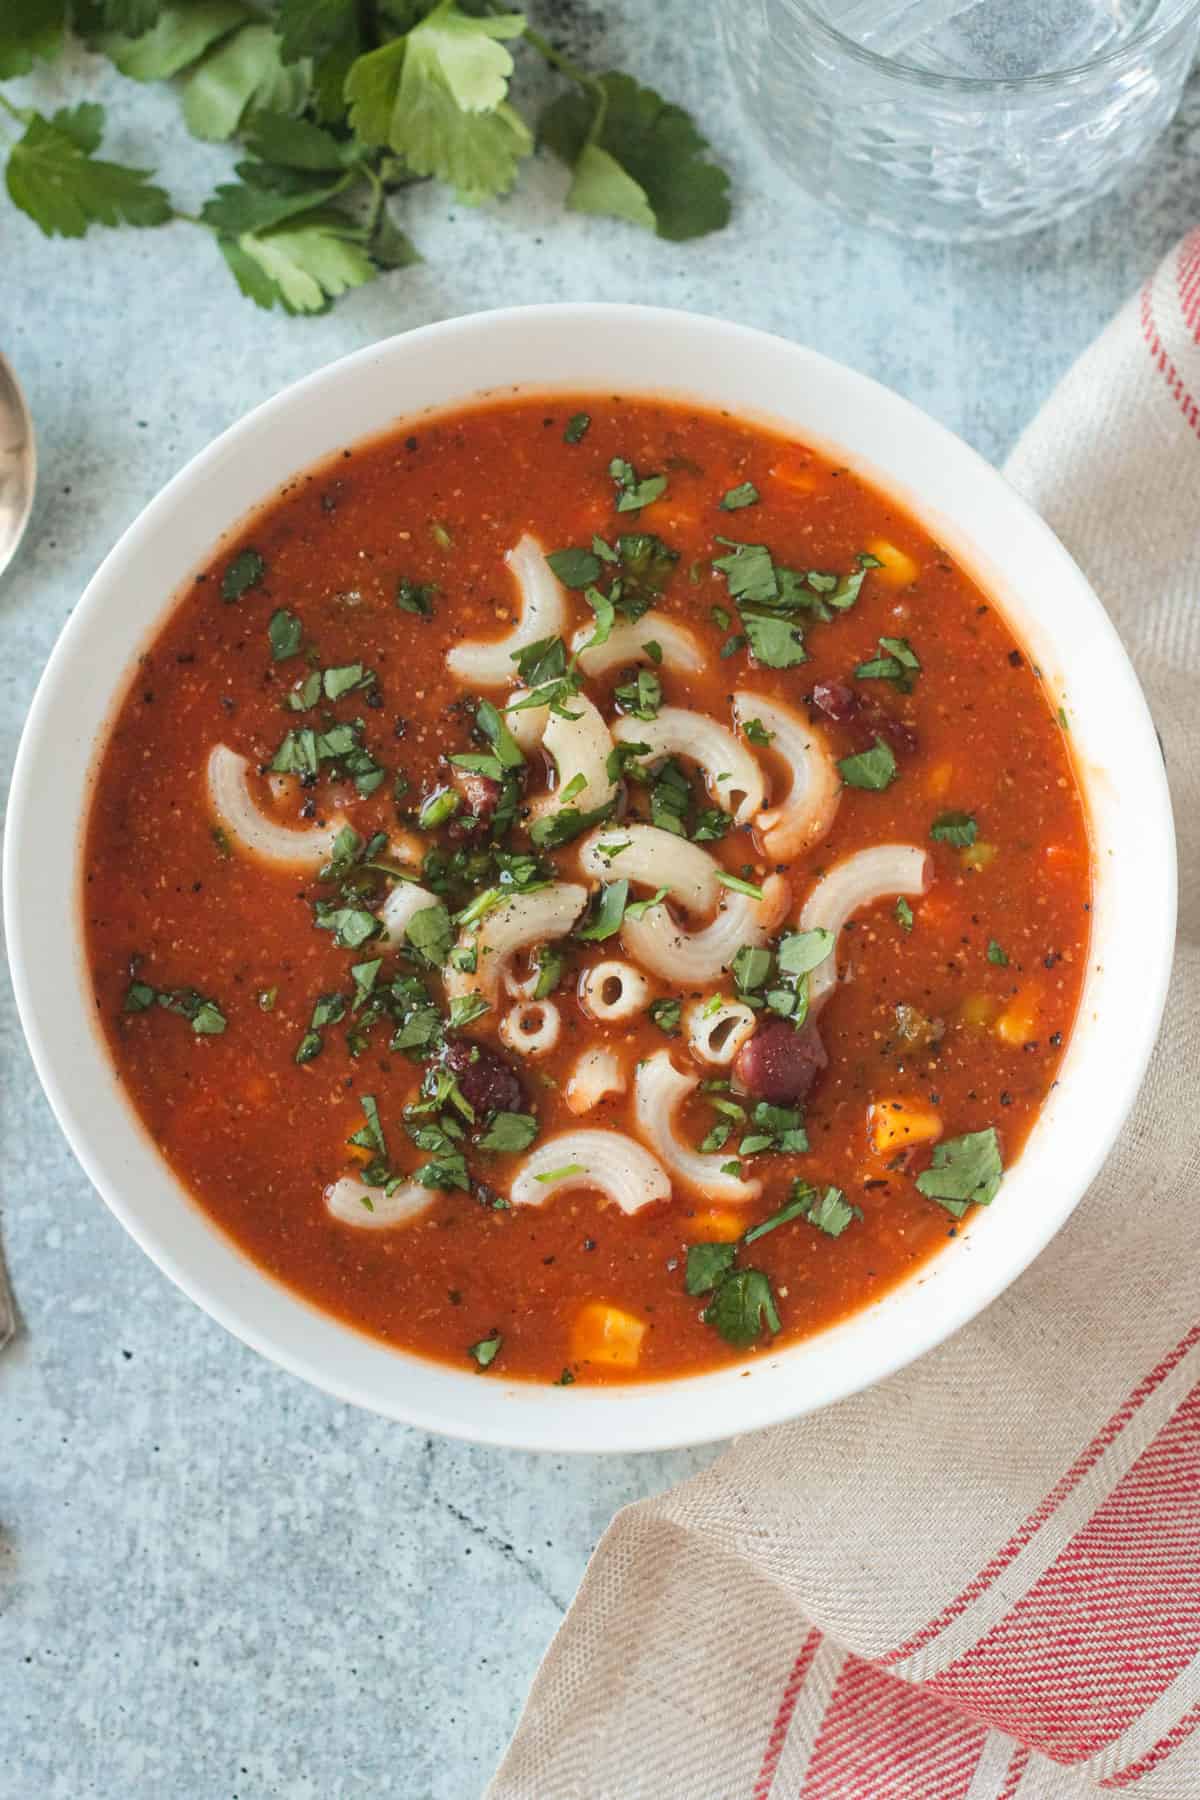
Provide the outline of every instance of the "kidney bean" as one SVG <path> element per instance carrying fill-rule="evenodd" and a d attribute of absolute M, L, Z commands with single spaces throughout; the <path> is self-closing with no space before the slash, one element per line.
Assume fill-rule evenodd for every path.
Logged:
<path fill-rule="evenodd" d="M 734 1079 L 755 1099 L 779 1105 L 794 1104 L 806 1099 L 818 1076 L 827 1066 L 828 1058 L 816 1024 L 810 1021 L 798 1032 L 786 1019 L 776 1018 L 763 1022 L 738 1053 L 733 1066 Z"/>

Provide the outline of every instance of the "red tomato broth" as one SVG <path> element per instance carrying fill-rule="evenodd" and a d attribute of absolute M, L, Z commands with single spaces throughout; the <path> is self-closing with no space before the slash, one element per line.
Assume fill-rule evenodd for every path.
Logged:
<path fill-rule="evenodd" d="M 467 1347 L 499 1331 L 502 1376 L 614 1381 L 676 1375 L 744 1359 L 823 1328 L 877 1298 L 929 1259 L 961 1226 L 914 1185 L 929 1148 L 900 1170 L 870 1149 L 868 1106 L 897 1095 L 938 1113 L 944 1138 L 994 1125 L 1011 1166 L 1053 1082 L 1076 1011 L 1088 946 L 1091 867 L 1085 812 L 1053 704 L 1000 612 L 917 523 L 845 468 L 761 428 L 666 401 L 592 396 L 505 401 L 425 421 L 352 450 L 291 482 L 188 586 L 138 665 L 99 765 L 85 848 L 84 914 L 98 1018 L 131 1101 L 161 1152 L 200 1206 L 256 1263 L 325 1310 L 394 1345 L 471 1368 Z M 389 779 L 367 800 L 322 776 L 313 791 L 318 819 L 342 809 L 362 836 L 398 827 L 390 771 L 403 767 L 416 798 L 445 782 L 441 753 L 478 748 L 443 659 L 453 643 L 505 629 L 516 609 L 503 555 L 529 530 L 550 550 L 643 528 L 680 552 L 657 615 L 686 621 L 711 654 L 698 677 L 659 670 L 665 701 L 727 719 L 735 686 L 802 705 L 818 681 L 847 681 L 883 635 L 910 637 L 923 669 L 907 696 L 878 681 L 856 684 L 919 737 L 886 791 L 845 790 L 829 837 L 790 869 L 791 921 L 820 871 L 870 842 L 903 841 L 931 849 L 936 876 L 906 932 L 889 900 L 856 919 L 841 943 L 842 980 L 820 1017 L 829 1063 L 806 1108 L 809 1153 L 759 1158 L 763 1195 L 743 1209 L 743 1230 L 779 1210 L 795 1176 L 839 1186 L 864 1216 L 835 1239 L 799 1218 L 759 1238 L 739 1259 L 771 1278 L 784 1329 L 748 1350 L 727 1346 L 683 1288 L 686 1244 L 718 1235 L 703 1219 L 709 1204 L 685 1192 L 628 1218 L 590 1193 L 548 1194 L 544 1207 L 496 1210 L 461 1192 L 438 1194 L 425 1217 L 396 1230 L 358 1231 L 329 1217 L 323 1190 L 355 1165 L 346 1140 L 363 1123 L 362 1093 L 376 1096 L 397 1168 L 416 1165 L 400 1116 L 419 1088 L 422 1066 L 388 1050 L 383 1029 L 356 1062 L 339 1025 L 325 1029 L 323 1053 L 301 1067 L 293 1059 L 319 993 L 349 989 L 348 967 L 379 949 L 343 950 L 313 924 L 314 873 L 273 869 L 217 842 L 205 788 L 205 761 L 220 741 L 262 767 L 300 717 L 282 705 L 303 664 L 271 661 L 266 626 L 277 606 L 296 612 L 324 667 L 359 661 L 378 672 L 382 706 L 353 693 L 327 710 L 341 720 L 359 717 Z M 809 661 L 785 671 L 722 658 L 711 606 L 737 610 L 712 562 L 715 535 L 768 545 L 780 564 L 848 573 L 869 543 L 886 539 L 919 567 L 909 587 L 869 572 L 855 607 L 830 622 L 805 625 Z M 566 1110 L 561 1085 L 580 1048 L 599 1042 L 628 1046 L 628 1065 L 672 1042 L 649 1020 L 598 1028 L 576 1007 L 570 979 L 555 994 L 565 1022 L 561 1049 L 520 1071 L 544 1137 L 584 1125 L 630 1128 L 632 1096 L 610 1098 L 580 1120 Z M 648 1326 L 633 1372 L 579 1362 L 570 1343 L 581 1305 L 609 1301 Z M 167 1011 L 122 1012 L 134 956 L 139 980 L 213 995 L 229 1020 L 224 1036 L 200 1037 Z M 666 495 L 639 514 L 616 515 L 610 458 L 670 477 Z M 946 1023 L 936 1055 L 904 1056 L 893 1009 L 902 1002 Z M 973 813 L 993 860 L 929 839 L 931 820 L 951 808 Z M 736 829 L 707 848 L 729 869 L 759 881 L 772 869 L 750 833 Z M 265 579 L 233 605 L 221 600 L 221 576 L 235 550 L 251 544 L 266 561 Z M 432 620 L 396 610 L 398 578 L 438 585 Z M 1037 1006 L 1033 1039 L 1006 1043 L 994 1022 L 1016 1000 Z M 502 1192 L 521 1158 L 468 1156 L 476 1173 Z M 863 727 L 819 720 L 835 756 L 864 748 Z M 714 1117 L 698 1098 L 681 1113 L 680 1134 L 696 1143 Z M 716 509 L 723 492 L 752 479 L 761 502 L 734 513 Z M 609 717 L 617 672 L 584 688 Z M 565 422 L 579 410 L 592 416 L 582 442 L 563 443 Z M 581 948 L 580 964 L 622 954 L 616 939 Z M 494 1041 L 494 1013 L 468 1027 L 468 1036 Z M 573 845 L 549 859 L 576 879 Z M 988 961 L 989 941 L 1002 945 L 1008 966 Z M 577 593 L 575 624 L 593 616 Z M 299 824 L 294 798 L 277 815 Z"/>

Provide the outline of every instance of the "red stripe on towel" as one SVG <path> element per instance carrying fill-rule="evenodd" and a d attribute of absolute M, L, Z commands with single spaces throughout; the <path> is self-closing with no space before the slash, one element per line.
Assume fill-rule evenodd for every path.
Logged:
<path fill-rule="evenodd" d="M 751 1793 L 751 1800 L 768 1800 L 797 1701 L 822 1636 L 814 1627 L 808 1634 L 787 1678 L 756 1781 Z"/>
<path fill-rule="evenodd" d="M 922 1691 L 856 1658 L 848 1657 L 836 1684 L 812 1753 L 799 1800 L 913 1800 L 964 1800 L 983 1750 L 988 1729 L 928 1698 Z"/>

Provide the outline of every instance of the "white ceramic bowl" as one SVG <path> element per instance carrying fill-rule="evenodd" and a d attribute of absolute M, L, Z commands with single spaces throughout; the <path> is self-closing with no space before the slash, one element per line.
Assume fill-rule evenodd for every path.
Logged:
<path fill-rule="evenodd" d="M 570 305 L 497 311 L 419 330 L 364 350 L 307 378 L 249 414 L 186 467 L 143 512 L 101 566 L 60 637 L 30 712 L 14 775 L 5 864 L 7 925 L 18 1005 L 38 1073 L 69 1142 L 100 1193 L 140 1245 L 185 1292 L 248 1344 L 331 1393 L 420 1427 L 491 1443 L 559 1451 L 660 1448 L 704 1441 L 796 1416 L 868 1386 L 935 1345 L 981 1310 L 1016 1277 L 1062 1225 L 1101 1164 L 1134 1099 L 1157 1031 L 1169 970 L 1176 903 L 1173 831 L 1161 758 L 1146 705 L 1112 627 L 1085 579 L 1050 531 L 978 455 L 910 404 L 857 373 L 786 341 L 703 317 L 637 307 Z M 394 1352 L 324 1315 L 262 1273 L 214 1227 L 176 1182 L 125 1102 L 95 1027 L 81 944 L 78 861 L 93 758 L 134 659 L 186 578 L 248 509 L 270 498 L 287 478 L 344 445 L 419 413 L 493 391 L 563 389 L 670 393 L 764 419 L 836 454 L 909 507 L 988 588 L 1063 699 L 1094 829 L 1097 876 L 1093 945 L 1080 1016 L 1056 1090 L 996 1201 L 924 1271 L 866 1310 L 807 1342 L 713 1374 L 610 1390 L 511 1383 Z"/>

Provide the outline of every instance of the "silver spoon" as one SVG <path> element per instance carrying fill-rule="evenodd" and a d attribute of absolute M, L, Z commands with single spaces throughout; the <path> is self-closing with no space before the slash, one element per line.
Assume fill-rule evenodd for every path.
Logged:
<path fill-rule="evenodd" d="M 0 353 L 0 576 L 12 560 L 24 534 L 32 507 L 36 483 L 36 449 L 32 421 L 20 387 L 7 360 Z"/>

